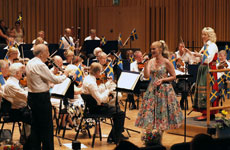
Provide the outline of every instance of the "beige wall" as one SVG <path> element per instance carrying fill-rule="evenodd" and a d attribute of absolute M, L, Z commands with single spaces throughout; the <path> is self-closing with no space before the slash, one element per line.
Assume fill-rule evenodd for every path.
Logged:
<path fill-rule="evenodd" d="M 28 44 L 36 37 L 37 31 L 44 30 L 46 34 L 46 40 L 50 43 L 57 43 L 60 37 L 64 32 L 64 28 L 69 27 L 81 27 L 81 43 L 88 34 L 90 28 L 96 28 L 100 38 L 103 34 L 107 40 L 116 40 L 121 31 L 123 43 L 129 35 L 133 28 L 136 28 L 139 39 L 132 43 L 132 47 L 141 48 L 143 52 L 147 50 L 152 41 L 163 39 L 168 43 L 170 49 L 174 51 L 181 36 L 187 45 L 191 46 L 192 41 L 196 47 L 202 47 L 201 36 L 201 31 L 204 26 L 212 26 L 216 31 L 218 40 L 225 41 L 230 41 L 230 0 L 120 0 L 120 6 L 113 6 L 112 0 L 0 0 L 0 18 L 4 19 L 8 27 L 13 27 L 15 21 L 19 12 L 23 12 L 23 24 L 25 32 L 25 40 Z"/>

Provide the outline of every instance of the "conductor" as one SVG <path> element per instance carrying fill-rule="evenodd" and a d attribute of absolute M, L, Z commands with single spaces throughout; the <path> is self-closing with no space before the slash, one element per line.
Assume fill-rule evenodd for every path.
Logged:
<path fill-rule="evenodd" d="M 49 57 L 49 51 L 47 46 L 43 44 L 40 44 L 34 47 L 33 53 L 35 57 L 29 61 L 26 67 L 27 80 L 28 90 L 28 103 L 31 108 L 32 112 L 31 138 L 31 144 L 32 150 L 41 150 L 41 143 L 42 145 L 42 149 L 47 150 L 54 150 L 53 128 L 52 115 L 52 109 L 50 99 L 49 86 L 49 82 L 51 82 L 57 84 L 62 82 L 66 79 L 66 75 L 58 76 L 56 76 L 50 72 L 48 68 L 45 63 L 46 62 L 48 57 Z"/>

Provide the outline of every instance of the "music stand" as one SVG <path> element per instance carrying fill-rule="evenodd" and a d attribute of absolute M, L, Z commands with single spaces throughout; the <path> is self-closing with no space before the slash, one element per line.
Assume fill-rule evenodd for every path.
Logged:
<path fill-rule="evenodd" d="M 72 99 L 74 98 L 74 84 L 70 78 L 66 78 L 66 80 L 59 84 L 54 85 L 54 87 L 52 91 L 51 92 L 51 96 L 56 98 L 60 99 L 59 112 L 59 114 L 57 120 L 58 120 L 57 122 L 56 137 L 57 135 L 57 134 L 60 130 L 60 126 L 63 120 L 64 114 L 67 114 L 67 118 L 68 118 L 67 107 L 69 98 Z M 66 127 L 65 125 L 62 137 L 63 139 L 65 134 L 66 128 Z M 64 109 L 62 109 L 62 101 L 64 105 Z M 60 116 L 61 117 L 61 121 L 59 125 Z M 71 141 L 73 140 L 69 139 L 67 140 L 71 140 Z M 62 114 L 62 118 L 61 115 L 61 113 Z"/>
<path fill-rule="evenodd" d="M 107 54 L 109 54 L 112 50 L 115 54 L 118 50 L 118 41 L 116 40 L 114 41 L 107 41 L 105 45 L 101 46 L 101 48 L 103 49 L 103 53 L 104 52 Z"/>
<path fill-rule="evenodd" d="M 117 83 L 116 92 L 116 112 L 118 109 L 118 92 L 120 92 L 133 93 L 138 81 L 139 81 L 140 77 L 140 73 L 139 72 L 123 71 L 122 71 Z M 128 130 L 139 133 L 141 132 L 132 129 L 126 128 L 125 128 L 129 136 L 131 135 L 129 133 Z M 126 116 L 126 112 L 125 110 L 125 114 Z"/>
<path fill-rule="evenodd" d="M 184 115 L 184 142 L 186 142 L 186 108 L 188 104 L 187 97 L 186 98 L 185 102 L 184 106 L 185 104 Z M 188 74 L 183 74 L 181 75 L 177 75 L 176 78 L 181 79 L 187 80 L 189 78 L 193 76 Z M 184 87 L 186 91 L 187 86 L 186 88 L 186 84 L 186 83 L 184 85 L 185 87 Z"/>
<path fill-rule="evenodd" d="M 33 48 L 33 44 L 20 44 L 18 48 L 20 52 L 21 56 L 23 52 L 24 56 L 24 58 L 27 58 L 32 59 L 34 57 L 33 52 L 34 51 L 31 51 L 32 46 Z"/>
<path fill-rule="evenodd" d="M 86 40 L 88 41 L 84 41 L 83 45 L 82 50 L 86 55 L 87 57 L 89 54 L 93 54 L 93 52 L 96 47 L 100 47 L 100 40 Z"/>

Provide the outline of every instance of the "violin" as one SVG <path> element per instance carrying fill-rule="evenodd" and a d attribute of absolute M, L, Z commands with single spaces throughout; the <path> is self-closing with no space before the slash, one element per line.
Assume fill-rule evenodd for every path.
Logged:
<path fill-rule="evenodd" d="M 183 72 L 184 72 L 184 65 L 185 65 L 181 58 L 178 58 L 176 61 L 176 63 L 177 69 Z"/>
<path fill-rule="evenodd" d="M 141 72 L 143 69 L 145 65 L 145 62 L 149 60 L 150 59 L 144 59 L 143 61 L 137 64 L 138 66 L 138 70 Z"/>
<path fill-rule="evenodd" d="M 224 62 L 220 62 L 219 66 L 216 68 L 221 69 L 228 68 L 228 63 L 227 65 L 226 61 L 222 61 Z"/>
<path fill-rule="evenodd" d="M 99 78 L 98 77 L 96 81 L 97 85 L 98 85 L 106 83 L 108 79 L 106 75 L 104 74 L 106 73 L 102 73 Z"/>
<path fill-rule="evenodd" d="M 19 80 L 20 85 L 24 87 L 27 87 L 27 78 L 24 73 L 22 79 Z"/>

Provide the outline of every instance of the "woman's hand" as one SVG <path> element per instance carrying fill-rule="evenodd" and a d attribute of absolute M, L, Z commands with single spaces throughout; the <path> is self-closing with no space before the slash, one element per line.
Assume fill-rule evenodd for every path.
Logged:
<path fill-rule="evenodd" d="M 163 79 L 161 79 L 157 80 L 154 84 L 157 86 L 159 86 L 163 83 Z"/>

